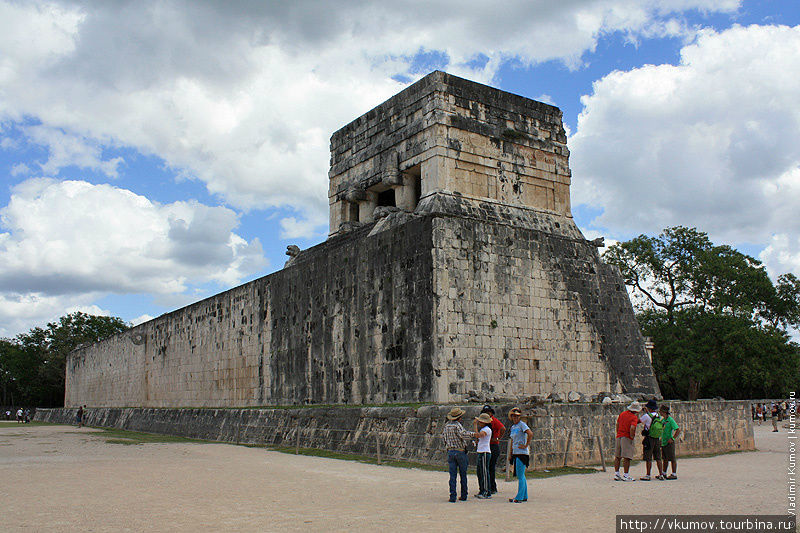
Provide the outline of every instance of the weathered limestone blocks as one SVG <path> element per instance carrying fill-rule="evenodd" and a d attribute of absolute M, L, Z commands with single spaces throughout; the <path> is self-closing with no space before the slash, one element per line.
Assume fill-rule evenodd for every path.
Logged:
<path fill-rule="evenodd" d="M 459 192 L 463 197 L 488 199 L 503 203 L 523 205 L 563 215 L 570 214 L 569 194 L 570 176 L 566 138 L 558 108 L 458 78 L 442 72 L 434 72 L 335 133 L 331 138 L 330 202 L 330 233 L 334 235 L 349 228 L 348 222 L 370 223 L 375 206 L 390 204 L 412 212 L 420 198 L 439 192 Z"/>
<path fill-rule="evenodd" d="M 88 408 L 87 425 L 164 434 L 226 442 L 261 445 L 296 446 L 375 456 L 380 441 L 382 457 L 442 464 L 446 461 L 446 452 L 442 444 L 441 431 L 451 405 L 428 405 L 420 407 L 306 408 L 302 409 L 206 409 Z M 575 403 L 523 406 L 526 421 L 533 430 L 532 467 L 538 469 L 575 465 L 599 464 L 601 459 L 596 439 L 600 439 L 607 463 L 613 459 L 616 416 L 626 407 L 619 404 L 609 405 Z M 755 449 L 749 402 L 701 400 L 697 402 L 670 402 L 672 413 L 683 430 L 676 449 L 679 455 L 749 450 Z M 67 424 L 74 420 L 75 409 L 38 409 L 34 420 Z M 510 422 L 505 417 L 511 405 L 496 405 L 498 417 L 509 427 Z M 480 405 L 465 406 L 465 421 L 477 416 Z M 501 445 L 501 455 L 507 449 Z"/>
<path fill-rule="evenodd" d="M 236 406 L 317 403 L 376 403 L 432 400 L 432 314 L 430 219 L 418 218 L 367 238 L 366 228 L 329 241 L 293 257 L 290 267 L 148 322 L 101 343 L 82 348 L 72 353 L 67 364 L 66 405 L 89 404 L 111 406 L 189 407 Z M 133 342 L 134 335 L 145 339 L 140 345 Z"/>

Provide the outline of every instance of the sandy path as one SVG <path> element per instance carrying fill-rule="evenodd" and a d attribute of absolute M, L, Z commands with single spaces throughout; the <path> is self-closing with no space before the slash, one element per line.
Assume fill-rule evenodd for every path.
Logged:
<path fill-rule="evenodd" d="M 614 531 L 614 514 L 631 513 L 648 497 L 653 503 L 641 512 L 685 513 L 782 514 L 786 513 L 788 444 L 786 430 L 772 434 L 768 425 L 756 427 L 757 452 L 679 460 L 679 481 L 623 483 L 611 482 L 611 472 L 529 481 L 530 503 L 511 505 L 506 500 L 516 493 L 516 483 L 499 482 L 500 495 L 489 501 L 447 502 L 447 474 L 285 454 L 260 449 L 218 444 L 149 444 L 130 446 L 106 443 L 97 430 L 58 426 L 16 426 L 0 428 L 0 527 L 7 531 L 285 531 L 378 530 L 424 531 L 487 526 L 513 518 L 526 531 Z M 643 474 L 643 464 L 631 469 L 636 476 Z M 471 494 L 478 485 L 470 476 Z"/>

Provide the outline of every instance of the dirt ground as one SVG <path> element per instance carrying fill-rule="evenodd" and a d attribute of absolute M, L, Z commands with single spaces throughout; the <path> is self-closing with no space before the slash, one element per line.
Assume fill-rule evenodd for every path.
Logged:
<path fill-rule="evenodd" d="M 464 530 L 468 528 L 539 531 L 614 531 L 615 514 L 685 514 L 689 513 L 786 514 L 788 442 L 786 429 L 774 434 L 767 424 L 755 428 L 757 451 L 704 458 L 679 459 L 678 480 L 625 483 L 611 481 L 614 472 L 572 475 L 529 481 L 530 501 L 524 504 L 507 503 L 516 491 L 516 481 L 499 483 L 499 494 L 491 500 L 448 503 L 447 473 L 362 464 L 357 462 L 295 455 L 233 445 L 182 443 L 127 445 L 107 443 L 99 430 L 61 426 L 13 426 L 0 428 L 0 529 L 7 531 L 346 531 L 373 529 L 399 531 Z M 470 478 L 470 494 L 475 493 L 478 485 L 473 474 Z M 631 468 L 636 477 L 644 473 L 643 463 Z"/>

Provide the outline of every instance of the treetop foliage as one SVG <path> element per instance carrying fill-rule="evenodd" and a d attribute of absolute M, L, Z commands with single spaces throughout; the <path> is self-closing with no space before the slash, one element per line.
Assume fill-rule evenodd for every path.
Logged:
<path fill-rule="evenodd" d="M 58 321 L 49 323 L 44 328 L 34 327 L 27 333 L 20 334 L 14 339 L 0 339 L 0 392 L 4 405 L 25 405 L 47 407 L 63 405 L 65 372 L 67 355 L 76 348 L 84 344 L 96 342 L 128 329 L 129 325 L 117 317 L 97 316 L 80 312 L 76 312 L 61 317 Z"/>
<path fill-rule="evenodd" d="M 637 315 L 644 334 L 653 337 L 655 346 L 653 366 L 663 394 L 667 397 L 695 399 L 701 392 L 706 396 L 722 396 L 727 398 L 783 396 L 800 381 L 798 346 L 790 341 L 787 329 L 800 327 L 800 280 L 791 273 L 780 275 L 774 284 L 761 262 L 726 245 L 714 245 L 706 234 L 695 229 L 679 226 L 666 229 L 656 237 L 643 235 L 610 247 L 603 256 L 604 262 L 617 266 L 631 291 L 642 296 Z"/>

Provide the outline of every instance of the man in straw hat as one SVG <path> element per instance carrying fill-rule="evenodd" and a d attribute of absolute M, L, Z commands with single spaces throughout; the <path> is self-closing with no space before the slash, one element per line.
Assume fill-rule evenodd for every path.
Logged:
<path fill-rule="evenodd" d="M 630 482 L 636 480 L 629 475 L 630 460 L 634 457 L 635 451 L 634 439 L 637 425 L 639 421 L 639 413 L 642 409 L 641 405 L 638 401 L 634 401 L 618 416 L 616 427 L 615 452 L 615 458 L 614 465 L 615 473 L 614 480 Z M 620 462 L 622 462 L 624 473 L 621 477 L 619 472 Z"/>
<path fill-rule="evenodd" d="M 468 431 L 459 423 L 465 413 L 463 409 L 455 407 L 447 414 L 447 422 L 443 430 L 443 437 L 448 453 L 450 503 L 456 502 L 456 473 L 458 472 L 460 479 L 461 492 L 460 501 L 466 501 L 468 496 L 467 477 L 467 454 L 466 449 L 468 440 L 479 437 L 477 433 Z"/>

